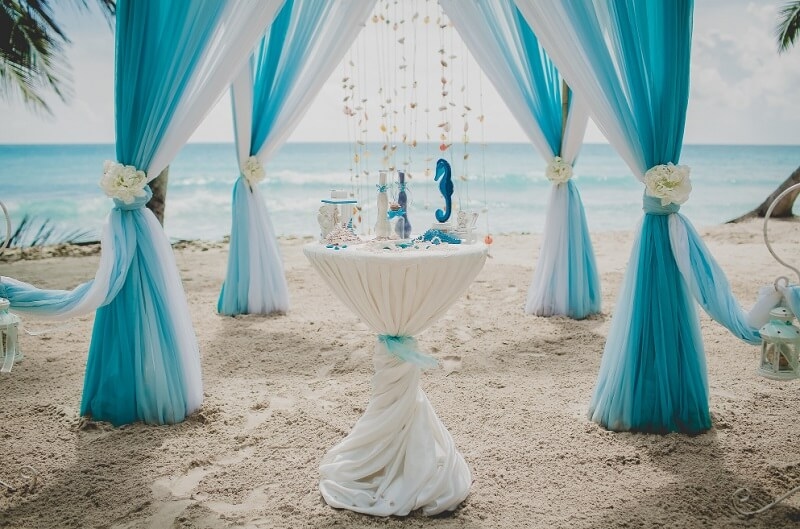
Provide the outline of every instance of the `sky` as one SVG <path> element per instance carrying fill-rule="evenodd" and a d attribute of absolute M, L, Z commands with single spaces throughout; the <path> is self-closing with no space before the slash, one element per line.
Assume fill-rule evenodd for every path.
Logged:
<path fill-rule="evenodd" d="M 800 47 L 778 56 L 773 32 L 782 0 L 695 0 L 690 94 L 684 143 L 698 144 L 800 144 Z M 343 141 L 354 128 L 343 112 L 342 76 L 351 75 L 360 80 L 357 89 L 376 96 L 379 86 L 402 85 L 400 78 L 377 77 L 377 62 L 398 64 L 394 57 L 401 51 L 416 60 L 411 60 L 420 89 L 420 109 L 438 107 L 440 37 L 449 53 L 456 56 L 449 69 L 450 82 L 475 109 L 472 119 L 480 112 L 485 116 L 480 133 L 472 126 L 472 142 L 479 133 L 486 142 L 527 142 L 526 136 L 489 82 L 482 76 L 454 31 L 440 35 L 438 30 L 420 26 L 415 36 L 407 29 L 405 47 L 398 47 L 394 39 L 376 37 L 379 25 L 368 22 L 365 30 L 323 87 L 288 141 Z M 58 3 L 55 15 L 72 41 L 66 53 L 72 69 L 74 95 L 65 103 L 50 97 L 53 117 L 33 113 L 18 100 L 0 102 L 0 143 L 109 143 L 114 141 L 113 95 L 114 55 L 113 33 L 99 13 L 75 11 L 71 2 Z M 191 138 L 190 142 L 232 142 L 233 138 L 229 96 L 226 92 Z M 606 141 L 597 128 L 591 124 L 584 140 L 592 144 Z M 399 91 L 392 104 L 400 105 L 411 99 L 407 91 Z M 373 118 L 368 140 L 381 139 Z M 418 112 L 416 122 L 435 121 L 437 117 Z M 421 1 L 415 3 L 433 13 L 434 3 Z M 417 42 L 416 53 L 412 53 L 411 42 Z M 381 42 L 391 43 L 385 47 L 372 44 Z"/>

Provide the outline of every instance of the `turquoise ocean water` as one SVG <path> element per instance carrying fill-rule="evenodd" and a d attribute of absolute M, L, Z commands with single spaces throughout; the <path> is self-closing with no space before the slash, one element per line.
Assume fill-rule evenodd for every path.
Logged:
<path fill-rule="evenodd" d="M 54 221 L 61 230 L 83 229 L 98 234 L 111 205 L 98 186 L 104 159 L 114 159 L 114 146 L 107 145 L 0 145 L 0 199 L 8 206 L 15 224 L 26 213 Z M 368 146 L 375 160 L 360 165 L 371 172 L 356 179 L 351 175 L 352 145 L 343 143 L 291 143 L 284 146 L 266 166 L 268 177 L 260 185 L 278 235 L 311 235 L 317 233 L 316 212 L 322 198 L 328 197 L 332 188 L 350 190 L 362 201 L 364 226 L 374 225 L 374 202 L 380 146 Z M 720 224 L 755 207 L 800 164 L 800 146 L 714 146 L 686 145 L 680 162 L 690 166 L 694 191 L 682 210 L 697 226 Z M 487 215 L 491 233 L 542 232 L 550 183 L 544 178 L 544 162 L 529 144 L 487 144 L 470 146 L 466 183 L 456 178 L 456 197 L 462 208 L 484 212 L 478 226 L 486 232 Z M 229 233 L 232 184 L 237 174 L 233 144 L 188 144 L 171 164 L 165 228 L 170 238 L 219 240 Z M 609 145 L 585 145 L 575 168 L 591 231 L 631 229 L 641 214 L 641 196 L 643 187 Z M 426 165 L 432 172 L 439 152 L 435 146 L 423 146 L 398 158 L 410 159 L 411 185 L 410 219 L 416 231 L 423 231 L 433 219 L 433 211 L 442 205 L 432 179 L 424 176 Z M 464 174 L 463 152 L 457 144 L 451 158 L 455 176 Z"/>

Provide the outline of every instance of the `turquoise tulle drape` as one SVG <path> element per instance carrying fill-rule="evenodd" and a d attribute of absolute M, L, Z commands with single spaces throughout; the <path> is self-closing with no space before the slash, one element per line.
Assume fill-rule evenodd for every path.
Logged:
<path fill-rule="evenodd" d="M 555 62 L 579 97 L 585 97 L 595 120 L 640 179 L 654 166 L 679 162 L 688 100 L 693 1 L 647 2 L 632 0 L 600 0 L 589 2 L 517 0 L 519 8 L 552 55 Z M 590 416 L 604 426 L 616 430 L 702 432 L 710 427 L 705 360 L 693 296 L 688 283 L 692 271 L 680 268 L 679 264 L 698 259 L 692 252 L 704 247 L 685 243 L 695 236 L 693 229 L 680 244 L 674 244 L 671 227 L 680 219 L 676 203 L 662 207 L 660 201 L 645 195 L 643 219 L 635 237 L 635 243 L 616 308 L 590 408 Z M 701 259 L 712 263 L 710 254 Z M 730 303 L 712 303 L 720 308 Z"/>
<path fill-rule="evenodd" d="M 590 409 L 591 418 L 613 430 L 702 432 L 711 426 L 705 364 L 695 300 L 717 320 L 743 340 L 753 343 L 759 338 L 756 330 L 749 326 L 720 269 L 687 219 L 678 213 L 678 204 L 661 205 L 661 201 L 645 195 L 644 212 L 612 323 Z M 560 49 L 557 61 L 579 95 L 583 94 L 592 107 L 592 115 L 641 180 L 650 167 L 679 162 L 688 96 L 693 2 L 689 0 L 666 2 L 640 2 L 632 0 L 599 0 L 591 3 L 558 0 L 546 5 L 523 0 L 517 3 L 535 27 L 547 33 L 547 43 L 554 46 L 567 37 L 569 54 Z"/>
<path fill-rule="evenodd" d="M 163 266 L 164 235 L 142 200 L 130 206 L 117 204 L 110 221 L 117 246 L 127 250 L 129 262 L 122 289 L 110 302 L 97 310 L 87 364 L 80 414 L 120 424 L 141 420 L 158 424 L 178 422 L 200 405 L 202 398 L 199 369 L 199 354 L 184 299 L 176 300 L 168 296 L 184 295 L 182 289 L 171 289 L 177 278 L 177 270 Z M 155 0 L 120 0 L 117 5 L 115 99 L 117 161 L 146 171 L 163 140 L 189 81 L 225 7 L 225 2 L 163 2 Z"/>
<path fill-rule="evenodd" d="M 568 163 L 574 163 L 583 137 L 587 120 L 585 112 L 571 104 L 569 108 L 571 127 L 567 127 L 563 110 L 562 77 L 512 0 L 483 1 L 442 0 L 441 4 L 479 64 L 493 83 L 546 162 L 559 155 Z M 584 209 L 576 185 L 571 182 L 558 185 L 565 188 L 552 194 L 540 253 L 525 309 L 527 313 L 547 316 L 560 314 L 580 319 L 600 311 L 601 298 L 600 285 Z"/>
<path fill-rule="evenodd" d="M 322 0 L 287 0 L 252 56 L 246 81 L 232 89 L 232 102 L 235 118 L 246 112 L 252 126 L 240 136 L 239 127 L 235 124 L 237 149 L 240 153 L 245 146 L 250 156 L 257 156 L 273 132 L 279 117 L 293 91 L 302 89 L 297 84 L 308 54 L 315 44 L 330 4 Z M 226 277 L 218 301 L 218 313 L 229 315 L 252 313 L 286 312 L 289 307 L 288 291 L 278 246 L 267 211 L 260 196 L 249 196 L 256 193 L 240 175 L 235 184 L 233 195 L 231 240 Z"/>

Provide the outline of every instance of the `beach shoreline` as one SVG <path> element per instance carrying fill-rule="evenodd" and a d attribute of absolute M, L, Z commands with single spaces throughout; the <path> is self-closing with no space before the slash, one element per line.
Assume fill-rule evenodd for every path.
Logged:
<path fill-rule="evenodd" d="M 603 292 L 603 313 L 580 321 L 524 315 L 523 308 L 541 240 L 541 234 L 496 235 L 485 266 L 471 286 L 439 322 L 419 336 L 421 346 L 444 364 L 422 375 L 422 386 L 473 473 L 470 495 L 454 513 L 428 518 L 414 512 L 409 518 L 374 518 L 326 506 L 317 490 L 321 456 L 348 433 L 368 403 L 375 335 L 335 298 L 301 253 L 313 237 L 279 237 L 292 306 L 287 315 L 222 317 L 214 310 L 227 263 L 227 243 L 195 241 L 174 247 L 201 353 L 205 396 L 202 409 L 177 426 L 131 425 L 119 428 L 80 419 L 78 410 L 93 314 L 58 324 L 23 317 L 24 328 L 42 335 L 20 337 L 25 359 L 8 375 L 0 376 L 0 480 L 20 484 L 19 470 L 27 464 L 38 470 L 37 487 L 0 492 L 0 527 L 48 528 L 241 527 L 286 528 L 311 527 L 563 528 L 670 527 L 784 527 L 800 520 L 800 499 L 795 498 L 765 514 L 741 519 L 731 507 L 731 496 L 738 487 L 748 487 L 761 504 L 800 483 L 800 463 L 795 446 L 800 430 L 796 417 L 800 381 L 775 382 L 756 375 L 759 348 L 744 344 L 701 312 L 714 428 L 699 436 L 610 433 L 587 419 L 586 413 L 632 243 L 631 230 L 592 233 Z M 787 273 L 769 254 L 761 238 L 762 220 L 705 227 L 698 230 L 730 280 L 732 290 L 746 309 L 754 302 L 759 288 Z M 44 249 L 40 258 L 0 259 L 0 273 L 46 288 L 71 288 L 94 277 L 100 248 L 88 255 Z M 800 263 L 797 221 L 773 221 L 769 229 L 774 248 L 788 263 Z"/>

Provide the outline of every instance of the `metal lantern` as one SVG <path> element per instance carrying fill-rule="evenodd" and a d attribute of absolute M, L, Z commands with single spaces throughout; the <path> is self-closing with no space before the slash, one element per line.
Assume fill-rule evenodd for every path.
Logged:
<path fill-rule="evenodd" d="M 0 373 L 10 373 L 15 361 L 21 360 L 22 356 L 18 343 L 18 328 L 21 320 L 15 315 L 9 312 L 10 304 L 9 300 L 0 297 L 0 356 L 3 360 L 2 367 L 0 367 Z"/>
<path fill-rule="evenodd" d="M 800 330 L 792 324 L 794 316 L 790 310 L 784 307 L 778 307 L 770 311 L 770 321 L 759 330 L 762 338 L 762 348 L 759 372 L 764 377 L 777 380 L 788 380 L 800 377 L 800 369 L 798 365 L 798 352 L 800 348 Z"/>

